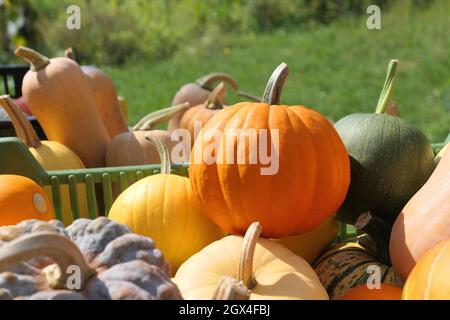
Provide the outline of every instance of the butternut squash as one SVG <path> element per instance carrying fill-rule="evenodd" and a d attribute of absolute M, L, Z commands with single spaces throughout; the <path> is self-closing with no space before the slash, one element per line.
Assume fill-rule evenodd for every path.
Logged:
<path fill-rule="evenodd" d="M 77 63 L 71 59 L 60 57 L 50 59 L 31 49 L 24 47 L 18 47 L 15 52 L 16 55 L 28 61 L 32 67 L 23 78 L 22 90 L 25 101 L 43 128 L 49 140 L 61 143 L 76 153 L 87 167 L 104 167 L 105 155 L 110 139 L 96 106 L 94 96 L 86 77 Z"/>
<path fill-rule="evenodd" d="M 111 139 L 121 133 L 128 132 L 129 130 L 128 126 L 124 118 L 120 108 L 116 89 L 112 80 L 105 72 L 93 65 L 83 65 L 81 68 L 84 74 L 87 76 L 89 84 L 94 95 L 95 103 L 105 126 Z M 65 53 L 66 57 L 76 61 L 72 48 L 68 48 Z"/>

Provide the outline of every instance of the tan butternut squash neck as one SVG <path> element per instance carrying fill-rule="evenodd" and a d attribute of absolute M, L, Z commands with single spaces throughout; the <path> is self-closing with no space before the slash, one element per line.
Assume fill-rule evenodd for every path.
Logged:
<path fill-rule="evenodd" d="M 8 115 L 11 121 L 19 139 L 29 148 L 36 148 L 41 145 L 41 141 L 35 131 L 31 124 L 16 104 L 10 97 L 9 95 L 0 96 L 0 104 L 4 109 Z"/>
<path fill-rule="evenodd" d="M 47 57 L 29 48 L 20 46 L 14 51 L 15 55 L 24 59 L 30 63 L 30 68 L 31 70 L 36 72 L 44 68 L 49 64 L 50 64 L 50 59 Z"/>
<path fill-rule="evenodd" d="M 48 285 L 53 288 L 66 288 L 68 283 L 68 277 L 73 273 L 67 272 L 69 267 L 74 266 L 78 267 L 80 272 L 80 285 L 82 290 L 84 282 L 96 272 L 89 267 L 82 254 L 76 245 L 68 239 L 61 235 L 55 233 L 43 232 L 41 233 L 34 233 L 23 236 L 5 245 L 0 248 L 0 272 L 3 272 L 16 265 L 32 258 L 45 256 L 50 258 L 55 261 L 59 268 L 60 272 L 51 272 L 55 270 L 48 267 L 42 271 L 46 276 Z"/>
<path fill-rule="evenodd" d="M 205 108 L 213 110 L 222 109 L 224 107 L 222 103 L 226 89 L 225 85 L 222 81 L 211 93 L 208 98 L 205 102 L 204 104 Z"/>
<path fill-rule="evenodd" d="M 229 276 L 225 276 L 221 278 L 212 298 L 214 300 L 249 300 L 251 292 L 245 287 L 243 283 Z"/>
<path fill-rule="evenodd" d="M 282 63 L 275 69 L 270 78 L 267 84 L 263 95 L 262 102 L 266 103 L 270 105 L 279 105 L 280 101 L 281 94 L 286 80 L 290 72 L 288 67 L 286 63 Z"/>
<path fill-rule="evenodd" d="M 256 286 L 256 280 L 253 274 L 253 266 L 254 254 L 259 237 L 262 231 L 261 223 L 256 222 L 251 224 L 247 231 L 243 240 L 243 246 L 240 258 L 238 271 L 238 275 L 237 279 L 243 282 L 246 287 L 251 290 Z"/>

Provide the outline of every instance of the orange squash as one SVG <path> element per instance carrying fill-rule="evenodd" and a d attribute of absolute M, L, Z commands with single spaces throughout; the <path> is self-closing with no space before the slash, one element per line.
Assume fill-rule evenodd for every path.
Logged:
<path fill-rule="evenodd" d="M 450 148 L 443 153 L 438 165 L 427 182 L 423 186 L 410 200 L 403 209 L 396 220 L 392 229 L 389 247 L 390 249 L 390 257 L 395 270 L 404 279 L 406 279 L 416 263 L 426 252 L 440 242 L 450 238 Z"/>
<path fill-rule="evenodd" d="M 13 175 L 0 175 L 0 225 L 3 226 L 16 224 L 24 220 L 33 219 L 48 221 L 54 219 L 53 208 L 50 201 L 42 187 L 32 180 L 23 176 Z"/>
<path fill-rule="evenodd" d="M 190 157 L 190 180 L 194 191 L 201 201 L 211 219 L 223 229 L 232 234 L 244 234 L 253 221 L 259 221 L 263 228 L 263 237 L 278 238 L 308 232 L 322 223 L 336 211 L 344 200 L 350 181 L 350 167 L 348 154 L 338 134 L 329 121 L 321 114 L 303 106 L 293 106 L 279 105 L 279 100 L 284 81 L 289 72 L 286 64 L 282 64 L 274 72 L 267 85 L 262 103 L 243 102 L 219 111 L 203 128 L 196 140 Z"/>
<path fill-rule="evenodd" d="M 186 129 L 189 131 L 191 139 L 191 146 L 193 145 L 196 138 L 199 132 L 195 132 L 196 125 L 202 125 L 199 127 L 203 127 L 217 112 L 221 110 L 225 107 L 222 103 L 226 89 L 225 85 L 222 81 L 211 93 L 208 98 L 205 102 L 189 109 L 182 114 L 179 124 L 179 128 Z"/>
<path fill-rule="evenodd" d="M 30 49 L 24 47 L 20 47 L 15 50 L 16 55 L 30 62 L 31 68 L 23 78 L 22 90 L 25 101 L 43 128 L 49 140 L 59 142 L 75 152 L 87 167 L 104 167 L 106 149 L 110 141 L 109 136 L 96 107 L 94 96 L 86 77 L 77 63 L 70 59 L 61 57 L 50 59 Z"/>
<path fill-rule="evenodd" d="M 9 116 L 19 139 L 28 147 L 30 152 L 42 167 L 46 170 L 56 170 L 83 169 L 85 168 L 80 158 L 71 150 L 60 143 L 53 141 L 41 141 L 30 123 L 26 118 L 19 108 L 9 96 L 0 96 L 0 106 L 2 106 Z M 67 225 L 71 223 L 74 216 L 71 209 L 70 198 L 70 194 L 68 185 L 61 185 L 61 206 L 64 224 Z M 77 185 L 79 213 L 81 217 L 87 217 L 88 212 L 87 203 L 87 199 L 82 196 L 86 194 L 85 185 L 81 183 Z M 52 191 L 50 186 L 45 186 L 44 189 L 53 204 L 53 198 Z"/>
<path fill-rule="evenodd" d="M 120 108 L 116 89 L 112 80 L 105 72 L 93 65 L 84 65 L 80 67 L 86 76 L 87 76 L 89 84 L 94 95 L 95 103 L 105 126 L 111 139 L 121 133 L 128 132 L 129 130 L 128 126 Z M 72 48 L 67 48 L 65 54 L 66 57 L 76 61 Z"/>
<path fill-rule="evenodd" d="M 366 284 L 363 284 L 355 287 L 346 292 L 344 296 L 339 299 L 342 300 L 401 300 L 402 292 L 402 288 L 385 283 L 381 283 L 379 288 L 369 289 Z"/>
<path fill-rule="evenodd" d="M 403 289 L 402 299 L 407 300 L 450 300 L 450 240 L 446 240 L 433 247 L 420 258 L 409 275 Z"/>

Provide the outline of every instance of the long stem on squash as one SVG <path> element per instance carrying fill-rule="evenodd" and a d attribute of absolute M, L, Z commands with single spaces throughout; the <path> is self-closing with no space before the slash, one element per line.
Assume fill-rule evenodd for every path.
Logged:
<path fill-rule="evenodd" d="M 149 133 L 146 134 L 145 138 L 153 143 L 155 146 L 161 159 L 161 174 L 170 174 L 171 170 L 170 155 L 168 150 L 166 146 L 162 141 L 161 139 L 156 136 L 152 135 L 150 131 Z"/>
<path fill-rule="evenodd" d="M 387 70 L 387 74 L 385 82 L 378 101 L 375 113 L 378 114 L 384 114 L 390 104 L 392 99 L 396 81 L 396 72 L 399 62 L 396 58 L 390 61 Z"/>
<path fill-rule="evenodd" d="M 47 57 L 29 48 L 20 46 L 16 49 L 14 53 L 15 55 L 24 59 L 30 63 L 30 68 L 31 70 L 36 72 L 44 68 L 49 64 L 50 64 L 50 59 Z"/>
<path fill-rule="evenodd" d="M 261 223 L 257 222 L 253 222 L 250 226 L 247 231 L 243 240 L 243 247 L 240 258 L 238 271 L 238 275 L 237 279 L 243 282 L 246 287 L 250 290 L 256 286 L 256 281 L 253 275 L 253 263 L 255 250 L 257 242 L 262 231 Z"/>

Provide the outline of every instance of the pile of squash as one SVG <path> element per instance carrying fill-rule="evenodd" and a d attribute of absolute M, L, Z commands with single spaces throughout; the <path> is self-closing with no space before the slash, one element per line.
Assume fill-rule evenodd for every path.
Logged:
<path fill-rule="evenodd" d="M 120 108 L 114 84 L 104 72 L 94 66 L 79 66 L 70 50 L 62 57 L 50 59 L 30 49 L 21 47 L 15 53 L 29 62 L 31 67 L 23 81 L 23 101 L 41 124 L 49 140 L 41 142 L 16 104 L 7 96 L 0 97 L 0 103 L 12 120 L 19 137 L 46 171 L 160 163 L 161 173 L 143 178 L 120 193 L 116 189 L 115 200 L 107 215 L 91 221 L 85 217 L 71 221 L 68 190 L 62 189 L 64 222 L 53 220 L 51 192 L 26 177 L 0 174 L 0 299 L 276 299 L 353 300 L 450 299 L 450 148 L 444 147 L 437 156 L 424 134 L 398 115 L 392 101 L 399 61 L 391 60 L 375 113 L 360 113 L 348 115 L 334 124 L 319 112 L 302 105 L 284 105 L 280 103 L 282 90 L 290 71 L 286 64 L 280 64 L 270 76 L 261 99 L 245 93 L 237 94 L 250 100 L 228 106 L 224 98 L 226 82 L 237 93 L 237 83 L 227 74 L 213 73 L 183 87 L 176 93 L 171 107 L 156 111 L 129 128 Z M 174 154 L 180 155 L 189 165 L 189 178 L 170 173 Z M 249 147 L 252 137 L 246 130 L 253 130 L 267 140 L 265 152 L 253 153 Z M 354 225 L 359 235 L 350 239 L 338 239 L 339 222 Z M 81 278 L 77 288 L 62 271 L 70 265 L 80 266 Z M 232 128 L 244 136 L 244 144 L 234 136 L 209 134 L 213 129 L 223 133 Z M 177 145 L 180 132 L 188 132 L 190 138 Z M 155 130 L 154 126 L 169 121 L 169 130 Z M 79 207 L 85 211 L 85 198 L 79 196 Z M 78 184 L 79 195 L 85 194 L 83 182 Z M 221 81 L 217 87 L 211 87 L 214 81 Z"/>

